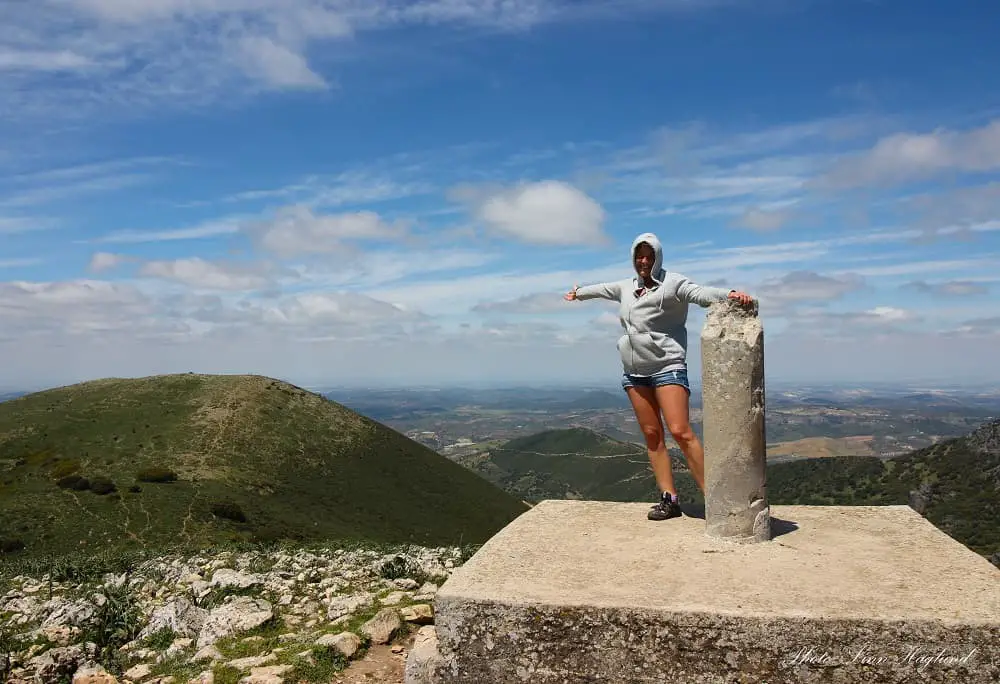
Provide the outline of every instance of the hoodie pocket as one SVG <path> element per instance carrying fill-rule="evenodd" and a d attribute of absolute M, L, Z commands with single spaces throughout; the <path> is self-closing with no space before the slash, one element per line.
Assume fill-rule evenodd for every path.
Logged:
<path fill-rule="evenodd" d="M 661 333 L 649 332 L 635 332 L 621 336 L 618 342 L 618 350 L 624 367 L 629 371 L 638 371 L 646 367 L 660 364 L 670 357 L 671 353 L 668 349 L 668 338 Z"/>
<path fill-rule="evenodd" d="M 668 340 L 667 336 L 657 332 L 641 332 L 633 334 L 632 342 L 636 365 L 641 365 L 661 362 L 667 359 L 669 355 L 667 347 Z"/>

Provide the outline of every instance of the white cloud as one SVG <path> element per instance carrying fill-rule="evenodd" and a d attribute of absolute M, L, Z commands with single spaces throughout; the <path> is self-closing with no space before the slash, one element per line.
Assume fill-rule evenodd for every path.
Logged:
<path fill-rule="evenodd" d="M 118 254 L 103 252 L 97 252 L 92 255 L 88 266 L 88 270 L 97 273 L 112 269 L 126 261 L 128 257 Z"/>
<path fill-rule="evenodd" d="M 769 280 L 761 283 L 757 289 L 762 302 L 774 302 L 780 304 L 796 302 L 809 302 L 820 303 L 838 299 L 850 293 L 855 292 L 865 287 L 865 280 L 852 272 L 840 277 L 829 277 L 810 271 L 793 271 L 778 279 Z"/>
<path fill-rule="evenodd" d="M 591 246 L 607 244 L 608 239 L 604 231 L 605 213 L 600 204 L 578 189 L 563 181 L 542 181 L 488 193 L 462 188 L 455 192 L 454 197 L 471 199 L 473 215 L 492 232 L 524 243 L 554 246 L 586 245 Z"/>
<path fill-rule="evenodd" d="M 852 339 L 908 331 L 915 332 L 926 326 L 924 317 L 913 310 L 887 305 L 879 305 L 863 310 L 831 311 L 824 307 L 814 307 L 785 311 L 780 314 L 789 323 L 784 328 L 783 335 L 809 340 L 819 330 L 832 339 Z M 909 324 L 921 323 L 916 328 Z"/>
<path fill-rule="evenodd" d="M 220 201 L 224 203 L 240 203 L 271 199 L 279 199 L 289 203 L 317 208 L 341 207 L 347 205 L 364 205 L 407 198 L 430 193 L 435 187 L 424 178 L 410 178 L 415 174 L 426 175 L 427 170 L 422 168 L 408 169 L 397 163 L 392 175 L 374 170 L 349 170 L 331 177 L 312 175 L 290 184 L 274 188 L 248 190 L 224 196 Z M 401 180 L 395 176 L 405 176 Z"/>
<path fill-rule="evenodd" d="M 745 210 L 741 216 L 734 223 L 735 225 L 759 232 L 769 232 L 778 230 L 788 223 L 791 217 L 790 212 L 778 210 L 774 211 L 764 210 L 757 207 L 753 207 Z"/>
<path fill-rule="evenodd" d="M 103 243 L 142 243 L 187 240 L 196 240 L 234 234 L 239 231 L 243 221 L 238 218 L 228 218 L 208 222 L 188 228 L 161 230 L 130 230 L 118 231 L 96 238 L 92 242 Z"/>
<path fill-rule="evenodd" d="M 326 80 L 310 68 L 304 56 L 268 37 L 255 36 L 244 38 L 240 43 L 240 65 L 251 75 L 257 77 L 268 85 L 280 89 L 324 89 L 328 87 Z"/>
<path fill-rule="evenodd" d="M 860 267 L 848 270 L 839 270 L 834 272 L 835 275 L 847 275 L 852 274 L 869 277 L 908 275 L 936 272 L 963 271 L 968 272 L 984 268 L 995 268 L 997 261 L 996 256 L 986 258 L 948 259 L 903 262 L 871 267 Z"/>
<path fill-rule="evenodd" d="M 112 177 L 143 168 L 149 169 L 185 164 L 182 159 L 174 157 L 152 156 L 129 157 L 41 169 L 20 173 L 6 178 L 10 182 L 16 184 L 42 184 L 47 185 L 63 182 L 85 181 L 108 176 Z"/>
<path fill-rule="evenodd" d="M 5 334 L 21 342 L 30 337 L 59 335 L 98 334 L 114 330 L 137 335 L 148 328 L 148 317 L 153 311 L 152 302 L 135 287 L 95 280 L 77 280 L 62 282 L 36 282 L 20 281 L 0 283 L 0 317 L 4 322 Z"/>
<path fill-rule="evenodd" d="M 990 317 L 982 317 L 968 320 L 963 322 L 955 332 L 961 334 L 965 334 L 994 336 L 1000 336 L 1000 316 L 994 316 Z"/>
<path fill-rule="evenodd" d="M 842 159 L 817 182 L 821 187 L 844 188 L 890 185 L 927 178 L 947 172 L 982 172 L 1000 170 L 1000 120 L 995 120 L 982 127 L 966 131 L 955 131 L 939 129 L 929 133 L 898 133 L 881 139 L 867 152 Z"/>
<path fill-rule="evenodd" d="M 1000 217 L 1000 182 L 991 182 L 985 184 L 920 193 L 901 200 L 899 210 L 904 219 L 932 234 L 941 226 L 954 226 L 956 230 L 967 228 L 972 229 L 979 225 L 986 224 Z"/>
<path fill-rule="evenodd" d="M 364 333 L 369 334 L 383 324 L 395 324 L 424 320 L 424 315 L 416 310 L 410 309 L 359 293 L 349 292 L 338 293 L 306 293 L 294 296 L 279 306 L 269 310 L 270 320 L 296 325 L 310 325 L 317 324 L 342 326 L 353 335 Z"/>
<path fill-rule="evenodd" d="M 609 311 L 602 313 L 593 320 L 592 323 L 597 326 L 605 328 L 610 327 L 617 329 L 621 329 L 621 322 L 620 317 L 616 314 Z"/>
<path fill-rule="evenodd" d="M 339 214 L 317 214 L 307 206 L 288 206 L 280 209 L 266 219 L 248 223 L 244 229 L 253 236 L 264 250 L 286 257 L 299 254 L 313 254 L 350 251 L 352 241 L 379 240 L 394 242 L 407 236 L 405 224 L 400 223 L 388 224 L 376 213 L 369 211 Z"/>
<path fill-rule="evenodd" d="M 140 276 L 159 278 L 179 282 L 195 288 L 206 289 L 244 291 L 261 289 L 266 287 L 272 283 L 265 273 L 269 270 L 266 266 L 250 266 L 238 264 L 213 263 L 197 257 L 168 261 L 153 261 L 143 264 L 139 271 Z"/>
<path fill-rule="evenodd" d="M 883 306 L 878 306 L 859 315 L 859 319 L 864 320 L 872 320 L 890 322 L 902 322 L 918 320 L 920 318 L 911 311 L 895 307 Z"/>
<path fill-rule="evenodd" d="M 471 311 L 479 313 L 545 314 L 562 313 L 570 311 L 560 292 L 543 292 L 525 295 L 516 299 L 510 300 L 482 302 L 472 307 Z"/>

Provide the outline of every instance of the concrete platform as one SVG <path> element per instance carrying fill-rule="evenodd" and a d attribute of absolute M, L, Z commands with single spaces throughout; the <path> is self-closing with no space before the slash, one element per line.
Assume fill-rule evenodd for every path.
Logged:
<path fill-rule="evenodd" d="M 706 537 L 704 519 L 688 517 L 660 522 L 646 521 L 647 504 L 547 500 L 518 518 L 495 536 L 442 586 L 437 596 L 435 625 L 438 653 L 433 680 L 442 684 L 528 682 L 540 684 L 587 682 L 727 683 L 732 682 L 964 682 L 972 684 L 1000 682 L 1000 570 L 938 530 L 909 507 L 843 507 L 771 506 L 773 540 L 758 544 L 737 546 Z"/>

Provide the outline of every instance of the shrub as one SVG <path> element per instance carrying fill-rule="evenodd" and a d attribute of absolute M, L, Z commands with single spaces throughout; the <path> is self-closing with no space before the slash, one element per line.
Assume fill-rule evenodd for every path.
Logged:
<path fill-rule="evenodd" d="M 239 506 L 235 502 L 227 501 L 223 502 L 212 503 L 210 510 L 212 514 L 217 517 L 232 520 L 238 522 L 246 522 L 247 518 Z"/>
<path fill-rule="evenodd" d="M 109 494 L 116 491 L 116 486 L 109 478 L 102 476 L 97 476 L 91 479 L 90 488 L 95 494 L 102 495 Z"/>
<path fill-rule="evenodd" d="M 381 563 L 378 569 L 380 576 L 386 579 L 396 579 L 406 577 L 416 572 L 418 569 L 410 560 L 401 555 L 397 555 Z"/>
<path fill-rule="evenodd" d="M 136 478 L 138 481 L 154 483 L 158 483 L 171 482 L 177 480 L 177 474 L 171 470 L 163 467 L 153 466 L 155 467 L 144 468 L 138 471 Z"/>
<path fill-rule="evenodd" d="M 0 537 L 0 554 L 12 553 L 25 549 L 25 544 L 21 539 Z"/>
<path fill-rule="evenodd" d="M 57 480 L 56 484 L 61 488 L 65 489 L 69 489 L 77 491 L 84 491 L 90 488 L 91 484 L 88 479 L 79 475 L 68 475 Z"/>

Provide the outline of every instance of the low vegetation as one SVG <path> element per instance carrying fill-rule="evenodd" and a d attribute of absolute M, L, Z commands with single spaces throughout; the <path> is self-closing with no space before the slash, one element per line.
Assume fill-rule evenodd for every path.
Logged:
<path fill-rule="evenodd" d="M 531 503 L 547 499 L 581 499 L 623 501 L 653 500 L 657 494 L 646 450 L 633 443 L 619 441 L 585 428 L 570 428 L 542 432 L 509 441 L 483 455 L 473 456 L 460 461 L 497 485 Z M 680 452 L 674 449 L 672 455 L 676 485 L 685 501 L 700 502 L 701 496 Z"/>

